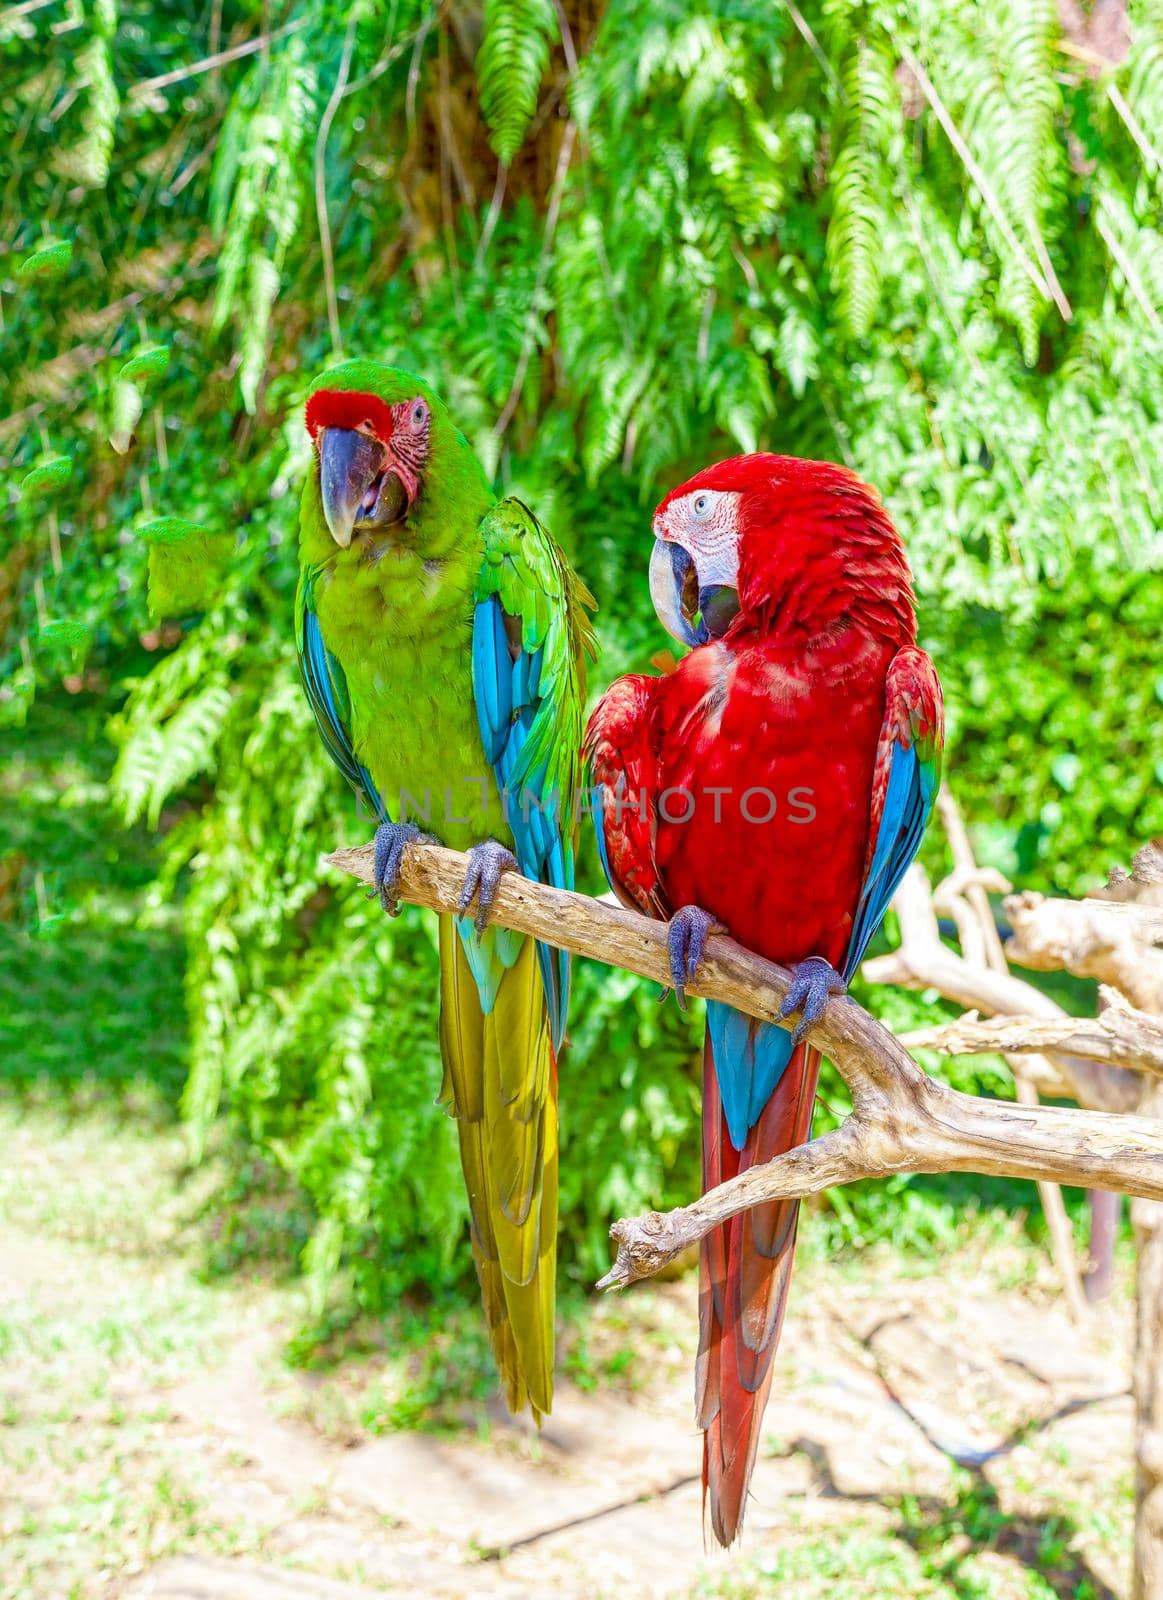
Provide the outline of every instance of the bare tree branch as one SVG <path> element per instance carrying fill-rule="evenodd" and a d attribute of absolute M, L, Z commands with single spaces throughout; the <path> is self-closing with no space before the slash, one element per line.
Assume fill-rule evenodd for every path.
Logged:
<path fill-rule="evenodd" d="M 943 1026 L 918 1030 L 899 1038 L 908 1049 L 930 1049 L 949 1055 L 1000 1052 L 1017 1054 L 1060 1050 L 1085 1059 L 1113 1063 L 1136 1072 L 1163 1076 L 1163 1022 L 1131 1006 L 1118 991 L 1104 985 L 1099 992 L 1105 1008 L 1094 1018 L 1013 1016 L 981 1020 L 974 1011 Z"/>
<path fill-rule="evenodd" d="M 1140 1009 L 1163 1013 L 1163 908 L 1149 903 L 1092 899 L 1064 900 L 1029 892 L 1007 898 L 1004 906 L 1014 932 L 1007 949 L 1011 960 L 1035 970 L 1064 970 L 1117 987 Z"/>
<path fill-rule="evenodd" d="M 990 887 L 1006 893 L 1011 887 L 999 873 L 979 868 L 966 827 L 952 789 L 947 786 L 938 792 L 937 805 L 956 870 L 939 885 L 934 897 L 935 908 L 946 902 L 957 924 L 961 953 L 971 964 L 1006 974 L 1009 968 L 988 895 Z M 1040 1180 L 1037 1189 L 1050 1236 L 1052 1251 L 1072 1319 L 1080 1323 L 1086 1313 L 1086 1300 L 1061 1186 Z M 1017 1099 L 1023 1105 L 1036 1107 L 1045 1076 L 1055 1070 L 1045 1056 L 1037 1053 L 1030 1057 L 1008 1055 L 1007 1060 L 1014 1073 Z"/>
<path fill-rule="evenodd" d="M 306 26 L 307 18 L 298 18 L 268 33 L 264 33 L 240 44 L 185 66 L 130 85 L 128 92 L 131 99 L 141 98 L 197 75 L 214 70 L 223 65 L 267 49 L 269 45 L 282 39 Z"/>
<path fill-rule="evenodd" d="M 770 1199 L 801 1196 L 860 1178 L 902 1172 L 968 1171 L 1109 1189 L 1163 1200 L 1163 1125 L 1149 1118 L 984 1100 L 952 1090 L 926 1074 L 876 1020 L 846 997 L 833 999 L 807 1037 L 834 1061 L 852 1095 L 854 1112 L 840 1128 L 721 1185 L 687 1208 L 616 1223 L 618 1259 L 602 1285 L 613 1288 L 656 1272 L 726 1218 Z M 501 879 L 493 914 L 494 922 L 665 984 L 669 982 L 665 925 L 581 895 L 549 888 L 510 872 Z M 789 983 L 786 970 L 744 950 L 725 936 L 711 936 L 699 977 L 689 990 L 775 1023 Z M 468 858 L 435 845 L 408 846 L 401 881 L 402 898 L 447 913 L 456 912 Z M 370 885 L 373 875 L 372 848 L 367 846 L 326 857 L 331 864 Z"/>
<path fill-rule="evenodd" d="M 1052 998 L 1015 975 L 975 966 L 942 943 L 924 870 L 914 863 L 899 887 L 893 902 L 901 927 L 901 944 L 895 952 L 865 961 L 861 972 L 869 981 L 913 988 L 931 988 L 969 1010 L 995 1015 L 1011 1015 L 1073 1021 Z M 1126 1111 L 1136 1107 L 1142 1088 L 1135 1074 L 1058 1050 L 1046 1052 L 1044 1068 L 1030 1075 L 1044 1092 L 1069 1096 L 1088 1108 L 1112 1111 Z M 1048 1086 L 1053 1074 L 1062 1081 L 1056 1091 Z M 1023 958 L 1011 951 L 1015 960 Z"/>

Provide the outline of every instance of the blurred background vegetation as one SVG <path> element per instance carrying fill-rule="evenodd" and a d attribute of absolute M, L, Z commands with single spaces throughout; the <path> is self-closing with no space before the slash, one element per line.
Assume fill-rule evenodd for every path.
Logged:
<path fill-rule="evenodd" d="M 310 0 L 27 0 L 0 10 L 0 318 L 7 403 L 0 427 L 5 516 L 0 535 L 0 1071 L 7 1093 L 71 1108 L 110 1098 L 128 1117 L 185 1118 L 195 1158 L 210 1145 L 222 1159 L 212 1270 L 261 1261 L 305 1271 L 312 1305 L 301 1353 L 352 1318 L 459 1297 L 471 1270 L 453 1136 L 439 1110 L 434 927 L 414 910 L 391 922 L 318 864 L 321 851 L 369 834 L 318 741 L 296 677 L 291 627 L 297 483 L 308 459 L 300 412 L 308 378 L 337 353 L 372 355 L 422 373 L 442 391 L 500 488 L 520 491 L 570 550 L 601 604 L 595 690 L 663 647 L 644 582 L 649 510 L 666 488 L 712 458 L 761 447 L 846 461 L 880 488 L 906 537 L 918 582 L 921 634 L 944 679 L 951 720 L 948 773 L 981 855 L 1024 887 L 1079 893 L 1163 826 L 1163 477 L 1163 5 L 940 0 L 492 1 L 481 4 Z M 689 1198 L 697 1180 L 697 1016 L 684 1017 L 626 974 L 582 966 L 563 1066 L 562 1272 L 582 1286 L 605 1266 L 611 1216 Z M 886 1237 L 920 1248 L 948 1237 L 971 1202 L 1027 1207 L 1024 1189 L 951 1178 L 880 1185 L 825 1199 L 806 1232 L 829 1249 Z M 229 556 L 196 614 L 150 616 L 146 566 L 169 516 L 200 524 Z M 933 1014 L 928 998 L 863 989 L 859 997 L 898 1024 Z M 1011 1093 L 1002 1062 L 955 1065 L 964 1086 Z M 835 1079 L 825 1082 L 826 1118 L 844 1105 Z M 583 884 L 599 885 L 588 839 Z"/>

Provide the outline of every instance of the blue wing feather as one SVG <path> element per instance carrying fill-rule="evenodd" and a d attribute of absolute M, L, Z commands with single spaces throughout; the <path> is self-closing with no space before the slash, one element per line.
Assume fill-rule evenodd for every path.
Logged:
<path fill-rule="evenodd" d="M 523 780 L 517 793 L 510 786 L 536 715 L 543 649 L 512 653 L 501 601 L 492 594 L 475 606 L 472 649 L 475 700 L 482 742 L 502 795 L 507 797 L 507 816 L 520 869 L 525 876 L 558 887 L 573 888 L 574 878 L 572 852 L 566 848 L 563 830 L 573 819 L 561 817 L 561 796 L 545 793 L 546 772 L 543 766 Z M 560 1048 L 568 1006 L 569 956 L 539 941 L 537 951 L 549 1010 L 555 1050 Z"/>
<path fill-rule="evenodd" d="M 502 757 L 510 732 L 513 707 L 514 674 L 500 604 L 490 600 L 475 607 L 472 652 L 474 689 L 481 735 L 488 761 L 495 766 Z"/>
<path fill-rule="evenodd" d="M 317 616 L 311 606 L 309 588 L 302 612 L 299 663 L 303 685 L 326 749 L 347 780 L 357 792 L 363 794 L 380 821 L 389 820 L 386 808 L 367 769 L 356 757 L 347 721 L 347 690 L 343 671 L 335 657 L 327 650 Z"/>
<path fill-rule="evenodd" d="M 896 888 L 919 848 L 936 792 L 937 776 L 932 764 L 920 760 L 914 744 L 894 745 L 885 800 L 872 856 L 862 889 L 842 972 L 846 982 L 854 975 L 870 942 L 883 919 Z"/>

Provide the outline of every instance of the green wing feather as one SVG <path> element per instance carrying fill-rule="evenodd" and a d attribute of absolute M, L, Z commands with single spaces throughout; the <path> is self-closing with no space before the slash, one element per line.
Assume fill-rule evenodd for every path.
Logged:
<path fill-rule="evenodd" d="M 573 888 L 586 652 L 593 652 L 593 635 L 586 609 L 594 603 L 547 532 L 524 503 L 512 497 L 493 506 L 481 521 L 482 561 L 474 596 L 473 663 L 474 693 L 482 741 L 498 785 L 507 802 L 507 817 L 521 871 L 527 876 L 557 887 Z M 537 948 L 558 1048 L 564 1035 L 569 989 L 569 957 L 546 944 Z"/>
<path fill-rule="evenodd" d="M 317 568 L 307 565 L 301 568 L 295 603 L 295 639 L 302 684 L 325 747 L 334 762 L 358 794 L 362 794 L 377 816 L 386 821 L 387 813 L 369 772 L 355 754 L 350 730 L 351 708 L 346 678 L 338 659 L 326 648 L 314 606 L 314 585 L 317 575 Z"/>
<path fill-rule="evenodd" d="M 595 654 L 594 632 L 587 613 L 596 602 L 569 565 L 556 543 L 525 504 L 512 496 L 494 505 L 481 522 L 485 551 L 475 596 L 477 602 L 496 596 L 507 616 L 520 621 L 520 646 L 529 656 L 541 652 L 539 704 L 510 785 L 515 789 L 529 782 L 544 768 L 542 792 L 561 795 L 563 817 L 571 818 L 581 775 L 581 745 L 585 698 L 585 656 Z"/>
<path fill-rule="evenodd" d="M 493 1347 L 511 1410 L 528 1404 L 538 1420 L 552 1405 L 558 1138 L 555 1036 L 560 1037 L 567 983 L 560 956 L 526 938 L 506 949 L 504 962 L 485 961 L 502 930 L 487 930 L 478 942 L 469 922 L 441 917 L 443 1098 L 457 1122 L 462 1164 L 471 1207 L 473 1250 Z M 527 788 L 557 804 L 530 824 L 511 806 L 509 820 L 522 869 L 550 882 L 573 881 L 574 799 L 580 782 L 580 747 L 584 701 L 584 653 L 593 643 L 585 606 L 594 604 L 534 515 L 516 499 L 493 506 L 482 521 L 483 560 L 474 596 L 474 687 L 482 738 L 499 784 L 514 795 Z"/>

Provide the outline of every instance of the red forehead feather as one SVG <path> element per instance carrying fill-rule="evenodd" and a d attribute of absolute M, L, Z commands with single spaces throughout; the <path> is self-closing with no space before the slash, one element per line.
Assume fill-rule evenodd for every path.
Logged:
<path fill-rule="evenodd" d="M 385 444 L 389 441 L 394 427 L 392 408 L 379 396 L 353 391 L 319 389 L 308 398 L 305 410 L 305 424 L 313 440 L 322 427 L 339 427 L 353 429 L 364 423 L 370 424 L 379 440 Z"/>
<path fill-rule="evenodd" d="M 664 510 L 673 500 L 702 489 L 767 495 L 773 490 L 820 489 L 857 489 L 875 500 L 874 493 L 846 468 L 835 464 L 767 453 L 756 453 L 735 457 L 710 465 L 671 491 L 658 506 L 656 514 Z"/>

